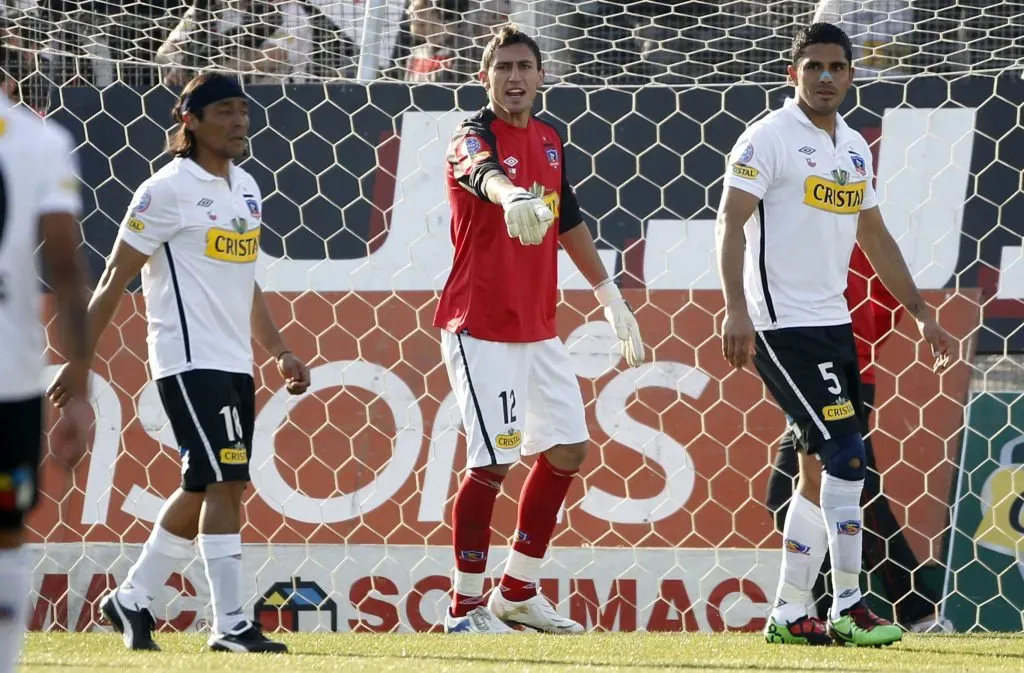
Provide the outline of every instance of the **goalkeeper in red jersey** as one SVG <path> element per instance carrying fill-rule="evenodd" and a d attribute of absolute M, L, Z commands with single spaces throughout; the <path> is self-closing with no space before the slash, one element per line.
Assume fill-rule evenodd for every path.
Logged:
<path fill-rule="evenodd" d="M 582 625 L 559 615 L 537 590 L 540 568 L 568 489 L 586 457 L 589 439 L 581 393 L 565 346 L 555 333 L 559 243 L 594 290 L 630 366 L 641 366 L 645 352 L 635 315 L 607 274 L 567 177 L 563 143 L 557 131 L 530 113 L 544 76 L 537 42 L 513 26 L 506 26 L 490 41 L 483 54 L 480 76 L 490 104 L 457 127 L 447 153 L 446 186 L 452 213 L 453 264 L 435 314 L 434 326 L 440 328 L 443 357 L 460 410 L 467 438 L 468 468 L 454 501 L 452 521 L 456 567 L 452 605 L 444 620 L 445 632 L 508 633 L 514 626 L 552 633 L 582 632 Z M 494 504 L 506 473 L 521 455 L 536 457 L 521 493 L 514 541 L 501 582 L 484 605 L 484 585 Z"/>

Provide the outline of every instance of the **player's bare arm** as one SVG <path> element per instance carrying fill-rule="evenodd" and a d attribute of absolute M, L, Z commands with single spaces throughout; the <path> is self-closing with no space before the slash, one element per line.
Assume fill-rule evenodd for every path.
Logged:
<path fill-rule="evenodd" d="M 251 323 L 253 337 L 263 348 L 275 358 L 279 372 L 285 380 L 288 392 L 292 394 L 300 394 L 308 388 L 311 382 L 309 369 L 286 345 L 270 313 L 261 289 L 257 282 L 254 287 Z"/>
<path fill-rule="evenodd" d="M 89 407 L 87 396 L 89 366 L 94 350 L 90 349 L 87 337 L 87 314 L 88 292 L 85 265 L 79 250 L 81 239 L 77 218 L 69 212 L 58 212 L 41 215 L 39 222 L 43 261 L 47 269 L 49 281 L 56 299 L 56 318 L 67 362 L 66 387 L 77 402 L 67 407 L 51 433 L 51 449 L 59 464 L 69 469 L 75 466 L 85 452 L 87 430 L 89 426 Z"/>
<path fill-rule="evenodd" d="M 723 357 L 738 370 L 748 362 L 754 351 L 755 333 L 744 294 L 743 279 L 745 240 L 743 227 L 755 210 L 760 199 L 756 196 L 741 189 L 730 187 L 726 190 L 716 221 L 716 233 L 719 271 L 726 304 L 726 314 L 722 329 Z"/>
<path fill-rule="evenodd" d="M 86 353 L 94 354 L 100 338 L 110 323 L 129 282 L 139 275 L 149 256 L 137 250 L 122 240 L 118 239 L 88 306 L 86 325 Z M 68 365 L 64 365 L 58 372 L 50 386 L 46 389 L 46 394 L 54 405 L 59 408 L 64 407 L 75 394 Z"/>
<path fill-rule="evenodd" d="M 644 363 L 645 352 L 639 326 L 631 308 L 622 296 L 620 290 L 609 277 L 600 257 L 590 230 L 583 222 L 579 223 L 561 234 L 559 238 L 560 243 L 585 279 L 591 284 L 608 320 L 620 341 L 622 355 L 631 367 L 638 367 Z"/>
<path fill-rule="evenodd" d="M 858 220 L 857 241 L 886 288 L 916 320 L 923 338 L 928 342 L 936 359 L 935 368 L 941 370 L 949 365 L 951 359 L 950 346 L 953 338 L 937 323 L 933 311 L 922 298 L 897 244 L 886 227 L 878 206 L 861 211 Z"/>

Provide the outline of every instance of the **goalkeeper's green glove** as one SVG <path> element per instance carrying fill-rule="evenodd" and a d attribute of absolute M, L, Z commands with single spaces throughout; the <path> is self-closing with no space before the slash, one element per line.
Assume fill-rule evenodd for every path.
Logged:
<path fill-rule="evenodd" d="M 543 240 L 554 219 L 553 213 L 544 201 L 526 189 L 518 188 L 503 199 L 502 204 L 509 237 L 518 238 L 523 245 L 539 245 Z"/>
<path fill-rule="evenodd" d="M 631 367 L 639 367 L 644 363 L 645 351 L 638 323 L 632 310 L 613 281 L 609 279 L 597 285 L 594 289 L 595 294 L 600 304 L 603 308 L 605 317 L 611 325 L 620 342 L 621 353 Z"/>

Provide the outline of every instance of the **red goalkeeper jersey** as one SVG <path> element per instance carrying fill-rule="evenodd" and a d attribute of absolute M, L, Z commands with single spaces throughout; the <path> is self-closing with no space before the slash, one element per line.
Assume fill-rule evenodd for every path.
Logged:
<path fill-rule="evenodd" d="M 501 120 L 487 108 L 460 123 L 454 134 L 447 153 L 446 189 L 451 211 L 451 237 L 455 249 L 453 263 L 435 314 L 433 326 L 484 340 L 503 342 L 531 342 L 556 337 L 557 271 L 558 236 L 583 222 L 575 195 L 566 178 L 563 144 L 557 130 L 532 116 L 526 129 L 514 127 Z M 525 246 L 508 235 L 502 207 L 487 200 L 483 187 L 486 179 L 496 171 L 505 174 L 513 184 L 534 192 L 548 204 L 556 218 L 541 245 Z"/>

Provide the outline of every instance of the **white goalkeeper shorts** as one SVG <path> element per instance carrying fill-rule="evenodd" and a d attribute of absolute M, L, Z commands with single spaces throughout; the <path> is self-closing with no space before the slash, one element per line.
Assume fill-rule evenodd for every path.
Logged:
<path fill-rule="evenodd" d="M 589 438 L 581 392 L 566 346 L 559 338 L 527 343 L 507 343 L 486 341 L 442 330 L 441 341 L 443 357 L 460 412 L 467 441 L 467 468 L 513 464 L 521 456 L 536 455 L 557 445 L 586 442 Z"/>

